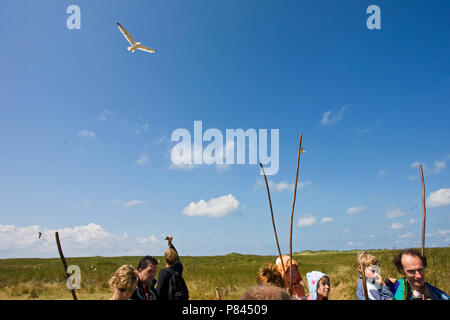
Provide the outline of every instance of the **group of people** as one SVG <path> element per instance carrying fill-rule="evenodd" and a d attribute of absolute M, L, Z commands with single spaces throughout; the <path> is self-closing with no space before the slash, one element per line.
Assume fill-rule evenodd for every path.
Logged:
<path fill-rule="evenodd" d="M 381 276 L 379 260 L 373 255 L 365 251 L 358 252 L 356 259 L 356 268 L 359 274 L 359 279 L 357 285 L 356 296 L 357 300 L 449 300 L 450 296 L 425 281 L 426 258 L 414 249 L 405 249 L 398 252 L 393 261 L 396 269 L 404 276 L 400 279 L 389 278 L 385 279 Z M 110 280 L 110 286 L 115 291 L 111 300 L 189 300 L 189 291 L 182 276 L 183 266 L 180 261 L 178 253 L 172 243 L 173 236 L 167 237 L 169 248 L 164 253 L 166 268 L 159 272 L 158 280 L 155 279 L 158 263 L 156 259 L 150 256 L 143 257 L 139 263 L 137 269 L 130 265 L 123 265 L 117 270 Z M 308 289 L 308 295 L 306 295 L 302 277 L 297 262 L 285 255 L 276 259 L 275 264 L 268 263 L 260 268 L 257 275 L 257 285 L 251 287 L 239 298 L 243 300 L 328 300 L 331 285 L 329 275 L 319 271 L 312 271 L 306 274 Z"/>
<path fill-rule="evenodd" d="M 123 265 L 119 267 L 111 278 L 109 283 L 114 292 L 110 300 L 189 300 L 189 293 L 186 284 L 182 276 L 183 266 L 179 258 L 178 252 L 172 243 L 173 236 L 166 237 L 169 246 L 164 255 L 166 267 L 159 272 L 158 281 L 155 278 L 158 265 L 158 260 L 151 256 L 145 256 L 140 260 L 136 269 L 131 265 Z"/>
<path fill-rule="evenodd" d="M 375 256 L 365 251 L 358 252 L 356 259 L 356 267 L 359 274 L 359 279 L 357 285 L 356 296 L 357 300 L 450 300 L 449 295 L 425 281 L 425 269 L 427 265 L 426 258 L 414 249 L 405 249 L 398 252 L 394 258 L 393 262 L 397 270 L 404 276 L 400 279 L 389 278 L 384 280 L 381 275 L 379 261 Z M 239 298 L 245 300 L 328 300 L 330 289 L 330 279 L 328 275 L 319 271 L 313 271 L 306 274 L 307 283 L 309 292 L 306 297 L 301 275 L 298 269 L 298 264 L 288 256 L 282 256 L 282 259 L 278 258 L 275 264 L 267 264 L 260 268 L 257 277 L 257 285 L 250 288 Z"/>

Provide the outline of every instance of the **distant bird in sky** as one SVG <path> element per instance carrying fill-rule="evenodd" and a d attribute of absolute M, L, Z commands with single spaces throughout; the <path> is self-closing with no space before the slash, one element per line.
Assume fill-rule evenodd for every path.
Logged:
<path fill-rule="evenodd" d="M 411 210 L 417 208 L 418 206 L 417 205 L 411 208 L 408 208 Z"/>
<path fill-rule="evenodd" d="M 43 233 L 42 232 L 38 232 L 39 234 L 39 239 L 40 239 Z"/>
<path fill-rule="evenodd" d="M 126 48 L 131 52 L 133 52 L 136 50 L 140 50 L 151 53 L 156 53 L 156 51 L 148 47 L 144 46 L 139 42 L 136 42 L 128 32 L 125 28 L 124 28 L 117 22 L 118 27 L 121 32 L 131 45 L 132 46 Z"/>

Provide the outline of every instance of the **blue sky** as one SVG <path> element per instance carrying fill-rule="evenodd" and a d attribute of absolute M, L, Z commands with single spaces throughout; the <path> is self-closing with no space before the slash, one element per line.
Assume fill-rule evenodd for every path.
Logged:
<path fill-rule="evenodd" d="M 450 60 L 449 1 L 358 1 L 208 1 L 204 0 L 150 1 L 5 1 L 0 12 L 0 145 L 0 258 L 57 256 L 53 235 L 59 229 L 67 256 L 152 254 L 161 255 L 166 246 L 163 235 L 171 234 L 182 255 L 211 255 L 232 253 L 277 254 L 265 187 L 258 165 L 200 165 L 193 168 L 176 168 L 171 162 L 171 132 L 180 127 L 193 133 L 194 121 L 202 120 L 204 130 L 214 127 L 225 134 L 226 129 L 279 129 L 279 173 L 270 176 L 273 204 L 282 251 L 289 252 L 289 226 L 299 133 L 303 134 L 303 153 L 300 165 L 300 183 L 294 217 L 294 251 L 419 247 L 421 235 L 421 187 L 417 163 L 424 165 L 427 200 L 427 246 L 448 246 L 450 238 L 450 144 Z M 129 45 L 115 24 L 119 22 L 139 41 L 158 51 L 154 54 L 126 51 Z M 374 4 L 381 8 L 381 30 L 368 30 L 366 7 Z M 81 30 L 68 30 L 66 8 L 74 4 L 81 8 Z M 201 208 L 201 200 L 208 204 L 202 216 L 187 216 L 189 203 Z M 42 239 L 37 239 L 37 231 L 45 232 Z M 213 216 L 222 207 L 221 217 Z"/>

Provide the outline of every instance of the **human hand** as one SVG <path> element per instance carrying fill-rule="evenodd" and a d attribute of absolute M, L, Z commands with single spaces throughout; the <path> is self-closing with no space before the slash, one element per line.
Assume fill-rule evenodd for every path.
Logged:
<path fill-rule="evenodd" d="M 378 275 L 378 281 L 382 286 L 386 286 L 386 282 L 384 280 L 381 275 Z"/>
<path fill-rule="evenodd" d="M 174 236 L 166 236 L 165 240 L 168 240 L 169 246 L 172 241 L 173 237 Z"/>
<path fill-rule="evenodd" d="M 397 281 L 397 279 L 393 278 L 389 278 L 385 281 L 387 282 L 391 282 L 389 283 L 395 284 Z"/>

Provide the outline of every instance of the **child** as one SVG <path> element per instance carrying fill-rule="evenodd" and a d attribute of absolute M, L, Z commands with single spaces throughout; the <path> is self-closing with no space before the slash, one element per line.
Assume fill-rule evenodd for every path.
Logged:
<path fill-rule="evenodd" d="M 307 281 L 308 283 L 308 287 L 309 291 L 308 300 L 328 300 L 328 297 L 330 289 L 330 281 L 328 275 L 318 271 L 313 271 L 306 274 Z"/>
<path fill-rule="evenodd" d="M 359 273 L 359 277 L 356 294 L 358 300 L 365 300 L 364 288 L 362 278 L 362 268 L 364 269 L 366 280 L 367 293 L 369 300 L 393 300 L 393 294 L 390 290 L 383 279 L 380 274 L 379 262 L 375 256 L 365 251 L 360 251 L 357 255 L 356 261 L 357 269 Z"/>

